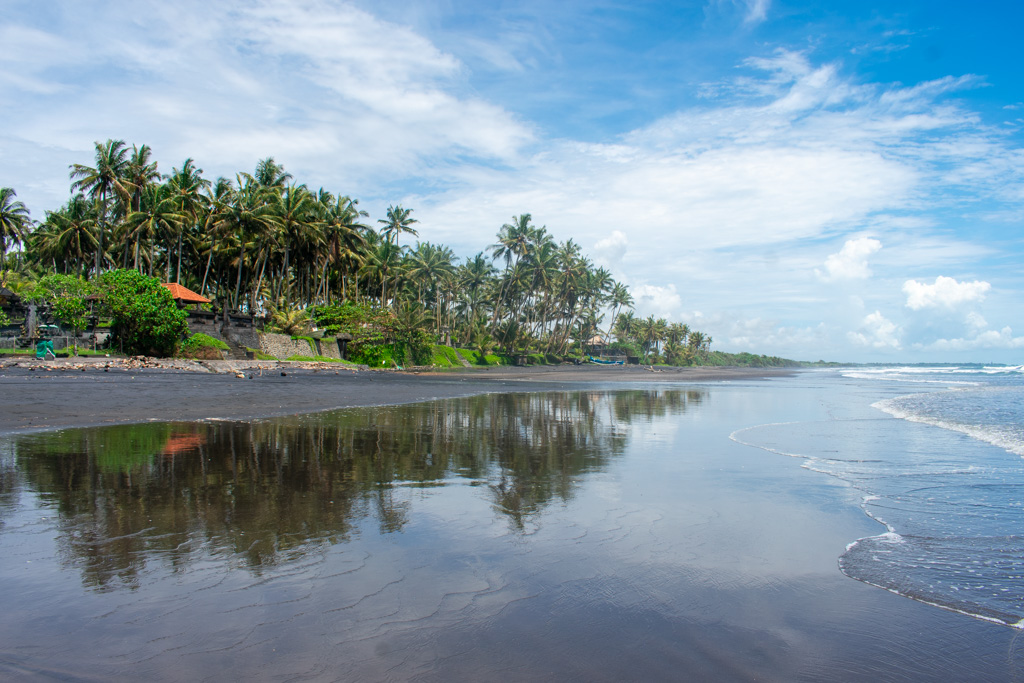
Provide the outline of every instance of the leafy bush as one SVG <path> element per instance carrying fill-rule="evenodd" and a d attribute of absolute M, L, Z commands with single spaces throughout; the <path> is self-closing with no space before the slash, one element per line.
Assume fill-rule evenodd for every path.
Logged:
<path fill-rule="evenodd" d="M 359 346 L 357 350 L 350 356 L 353 362 L 364 364 L 372 368 L 390 367 L 391 365 L 396 364 L 393 357 L 393 350 L 390 345 L 380 344 L 365 344 Z"/>
<path fill-rule="evenodd" d="M 188 333 L 186 312 L 178 309 L 169 290 L 162 286 L 158 280 L 133 270 L 116 269 L 103 274 L 100 279 L 105 304 L 111 315 L 114 338 L 125 352 L 163 356 L 173 355 L 183 336 Z"/>
<path fill-rule="evenodd" d="M 637 357 L 642 357 L 643 354 L 637 344 L 629 342 L 617 341 L 608 345 L 607 352 L 617 355 L 623 355 Z"/>
<path fill-rule="evenodd" d="M 66 328 L 73 329 L 75 333 L 85 328 L 87 323 L 85 297 L 89 292 L 88 284 L 78 277 L 56 274 L 42 277 L 31 292 L 30 299 L 47 304 L 53 317 Z"/>
<path fill-rule="evenodd" d="M 203 347 L 211 347 L 220 350 L 229 350 L 228 344 L 221 340 L 212 337 L 204 333 L 195 333 L 182 343 L 182 349 L 193 349 Z"/>
<path fill-rule="evenodd" d="M 326 305 L 313 307 L 309 309 L 313 321 L 319 329 L 323 330 L 326 336 L 334 336 L 341 334 L 361 335 L 367 327 L 380 327 L 387 317 L 387 312 L 375 310 L 368 305 L 347 302 L 339 305 Z"/>
<path fill-rule="evenodd" d="M 433 345 L 432 352 L 431 365 L 438 367 L 454 367 L 463 365 L 459 359 L 459 355 L 454 348 L 442 345 Z"/>
<path fill-rule="evenodd" d="M 224 341 L 217 339 L 203 333 L 197 333 L 192 335 L 179 345 L 179 354 L 184 356 L 193 357 L 209 360 L 214 360 L 222 358 L 221 351 L 226 351 L 230 348 Z"/>
<path fill-rule="evenodd" d="M 269 331 L 292 335 L 301 335 L 310 331 L 310 315 L 308 310 L 292 307 L 281 306 L 272 308 L 270 322 L 267 327 Z"/>

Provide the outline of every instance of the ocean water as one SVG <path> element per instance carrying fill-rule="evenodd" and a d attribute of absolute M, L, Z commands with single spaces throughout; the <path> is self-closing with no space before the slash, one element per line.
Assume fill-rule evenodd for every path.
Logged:
<path fill-rule="evenodd" d="M 581 391 L 499 394 L 241 422 L 151 423 L 13 435 L 0 441 L 0 680 L 186 680 L 607 681 L 638 680 L 765 681 L 1008 680 L 1024 669 L 1018 630 L 1001 625 L 1020 621 L 1020 455 L 964 432 L 985 427 L 1007 439 L 1016 374 L 808 372 L 772 381 L 596 388 Z M 940 406 L 967 392 L 998 395 L 988 421 L 942 414 Z M 930 420 L 958 420 L 959 430 L 895 416 L 914 409 Z"/>
<path fill-rule="evenodd" d="M 818 379 L 830 386 L 826 420 L 761 425 L 737 431 L 732 438 L 742 443 L 805 459 L 804 467 L 843 480 L 855 491 L 866 514 L 884 526 L 880 533 L 852 541 L 839 559 L 840 570 L 850 577 L 926 603 L 1017 628 L 1024 625 L 1024 367 L 967 365 L 959 366 L 863 368 L 824 372 Z"/>

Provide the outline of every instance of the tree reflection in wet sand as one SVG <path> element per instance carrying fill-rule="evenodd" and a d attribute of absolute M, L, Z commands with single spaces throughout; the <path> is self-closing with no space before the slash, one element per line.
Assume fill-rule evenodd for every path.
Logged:
<path fill-rule="evenodd" d="M 257 573 L 349 539 L 367 521 L 375 522 L 383 535 L 402 531 L 416 512 L 409 489 L 464 483 L 487 492 L 493 508 L 518 534 L 552 502 L 569 502 L 584 475 L 601 471 L 624 450 L 629 423 L 680 413 L 705 397 L 701 391 L 661 390 L 600 393 L 497 394 L 419 404 L 348 410 L 248 423 L 145 424 L 22 436 L 14 442 L 0 472 L 0 496 L 13 501 L 21 487 L 38 495 L 43 505 L 56 510 L 59 553 L 63 567 L 79 569 L 88 588 L 105 591 L 139 587 L 141 572 L 154 562 L 171 573 L 184 572 L 197 555 L 225 557 L 231 564 Z M 13 503 L 2 503 L 0 522 Z"/>

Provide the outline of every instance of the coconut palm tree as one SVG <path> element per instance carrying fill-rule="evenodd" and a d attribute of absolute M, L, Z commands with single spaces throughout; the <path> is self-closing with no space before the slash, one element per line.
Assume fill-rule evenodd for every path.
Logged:
<path fill-rule="evenodd" d="M 140 147 L 133 145 L 133 150 L 125 170 L 125 180 L 130 184 L 131 196 L 129 211 L 140 211 L 142 194 L 150 185 L 160 180 L 157 161 L 151 161 L 152 151 L 148 145 L 144 144 Z"/>
<path fill-rule="evenodd" d="M 287 295 L 281 290 L 287 285 L 290 263 L 290 257 L 293 247 L 299 247 L 307 243 L 322 241 L 323 236 L 319 214 L 320 206 L 316 199 L 304 185 L 291 185 L 284 189 L 277 201 L 277 208 L 281 232 L 280 241 L 284 249 L 278 285 L 277 296 Z"/>
<path fill-rule="evenodd" d="M 379 230 L 385 238 L 398 246 L 401 233 L 405 233 L 416 237 L 419 233 L 410 226 L 419 221 L 411 217 L 412 209 L 405 209 L 400 205 L 396 206 L 390 205 L 387 210 L 387 218 L 377 220 L 383 227 Z"/>
<path fill-rule="evenodd" d="M 613 333 L 615 325 L 618 321 L 620 312 L 625 308 L 632 309 L 634 305 L 634 300 L 628 289 L 622 284 L 617 282 L 613 284 L 609 299 L 609 304 L 613 307 L 612 311 L 611 320 L 614 326 L 609 329 L 609 336 Z"/>
<path fill-rule="evenodd" d="M 256 183 L 266 188 L 272 188 L 283 189 L 289 181 L 293 179 L 292 175 L 284 171 L 283 165 L 277 164 L 272 156 L 258 161 L 255 171 L 254 179 Z"/>
<path fill-rule="evenodd" d="M 186 220 L 186 216 L 179 212 L 171 187 L 167 185 L 156 186 L 150 185 L 142 193 L 139 210 L 131 212 L 121 224 L 119 232 L 125 245 L 133 244 L 134 259 L 132 267 L 138 271 L 141 251 L 143 243 L 154 247 L 160 236 L 180 233 L 182 223 Z M 169 248 L 166 252 L 166 280 L 170 280 L 171 252 Z M 148 259 L 151 276 L 154 264 L 154 257 L 151 253 Z"/>
<path fill-rule="evenodd" d="M 320 190 L 319 201 L 324 208 L 323 217 L 323 230 L 326 243 L 325 276 L 325 289 L 327 281 L 326 270 L 329 263 L 341 270 L 342 299 L 346 298 L 347 291 L 347 269 L 357 270 L 361 262 L 367 246 L 365 235 L 370 231 L 369 226 L 359 222 L 361 217 L 367 217 L 368 213 L 357 208 L 358 200 L 343 196 L 335 198 L 328 192 Z"/>
<path fill-rule="evenodd" d="M 186 236 L 195 237 L 192 233 L 205 213 L 206 201 L 204 193 L 210 186 L 210 181 L 202 177 L 203 170 L 196 167 L 192 159 L 187 158 L 180 169 L 174 168 L 167 179 L 168 195 L 172 202 L 175 212 L 182 217 L 176 227 L 176 282 L 180 284 L 181 276 L 182 249 Z"/>
<path fill-rule="evenodd" d="M 484 254 L 481 252 L 471 258 L 467 258 L 465 263 L 458 270 L 458 279 L 460 290 L 467 301 L 468 315 L 469 321 L 477 320 L 477 314 L 487 287 L 493 282 L 496 271 Z"/>
<path fill-rule="evenodd" d="M 401 233 L 406 233 L 414 236 L 418 236 L 418 232 L 410 226 L 419 221 L 411 217 L 412 209 L 405 209 L 400 205 L 396 206 L 392 205 L 387 208 L 387 218 L 377 221 L 384 226 L 379 230 L 386 240 L 400 250 L 399 243 Z"/>
<path fill-rule="evenodd" d="M 128 148 L 123 140 L 108 139 L 105 143 L 95 142 L 95 167 L 78 164 L 71 164 L 70 176 L 73 181 L 71 188 L 73 192 L 83 191 L 97 202 L 97 218 L 98 232 L 95 259 L 95 273 L 98 277 L 102 270 L 105 246 L 105 235 L 111 211 L 108 202 L 112 196 L 127 206 L 130 202 L 133 186 L 128 178 L 129 166 Z"/>
<path fill-rule="evenodd" d="M 401 261 L 399 248 L 394 244 L 388 241 L 380 241 L 370 246 L 360 272 L 366 275 L 372 286 L 379 283 L 380 293 L 379 303 L 381 307 L 387 306 L 387 291 L 388 279 L 400 266 Z"/>
<path fill-rule="evenodd" d="M 0 188 L 0 272 L 5 268 L 6 258 L 6 252 L 9 244 L 19 246 L 24 243 L 32 225 L 30 214 L 24 203 L 16 199 L 16 192 L 11 188 Z"/>
<path fill-rule="evenodd" d="M 97 239 L 95 204 L 87 199 L 80 193 L 71 198 L 67 204 L 56 211 L 48 212 L 45 220 L 39 230 L 33 233 L 31 242 L 32 250 L 41 261 L 52 263 L 55 271 L 59 270 L 58 263 L 62 266 L 60 270 L 67 275 L 69 270 L 82 277 L 87 273 L 88 256 L 94 253 L 97 247 Z"/>
<path fill-rule="evenodd" d="M 256 182 L 252 177 L 245 174 L 237 174 L 237 189 L 232 193 L 229 201 L 218 214 L 218 218 L 213 227 L 217 233 L 236 237 L 239 241 L 239 249 L 236 280 L 233 302 L 235 309 L 239 306 L 242 276 L 245 265 L 246 250 L 250 246 L 265 246 L 267 242 L 273 238 L 280 225 L 280 219 L 267 188 Z"/>

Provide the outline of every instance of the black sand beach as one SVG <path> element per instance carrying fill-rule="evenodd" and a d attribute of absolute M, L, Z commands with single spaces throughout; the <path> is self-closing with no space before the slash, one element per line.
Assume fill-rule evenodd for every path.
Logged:
<path fill-rule="evenodd" d="M 0 594 L 7 611 L 0 619 L 0 675 L 9 679 L 182 680 L 252 677 L 267 680 L 402 680 L 1001 681 L 1019 678 L 1018 630 L 949 612 L 846 578 L 836 563 L 848 542 L 883 531 L 858 508 L 859 493 L 790 458 L 730 441 L 729 434 L 753 424 L 841 418 L 867 430 L 860 407 L 849 411 L 828 385 L 784 371 L 722 369 L 656 373 L 641 369 L 572 367 L 422 374 L 224 365 L 221 373 L 165 369 L 50 366 L 0 368 L 0 430 L 10 445 L 8 487 L 17 492 L 0 507 Z M 104 444 L 142 443 L 139 432 L 92 431 L 88 439 L 51 442 L 41 430 L 162 420 L 259 418 L 359 406 L 381 406 L 378 411 L 263 422 L 184 425 L 131 476 L 99 466 Z M 51 464 L 60 448 L 71 448 L 64 465 Z M 383 406 L 448 398 L 436 403 L 389 408 Z M 358 443 L 373 451 L 360 461 Z M 187 450 L 204 443 L 201 459 Z"/>
<path fill-rule="evenodd" d="M 746 368 L 680 368 L 649 370 L 642 367 L 556 366 L 520 368 L 502 367 L 445 372 L 360 371 L 323 364 L 252 362 L 210 362 L 187 364 L 192 370 L 181 369 L 182 362 L 149 361 L 153 366 L 130 368 L 123 362 L 107 359 L 77 359 L 42 362 L 19 360 L 0 365 L 0 434 L 28 430 L 52 429 L 161 420 L 244 419 L 316 412 L 337 408 L 408 403 L 432 399 L 493 392 L 554 390 L 583 386 L 645 382 L 710 382 L 783 376 L 793 373 L 789 370 Z"/>

